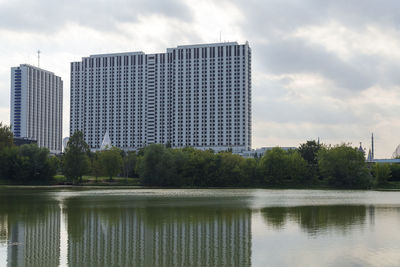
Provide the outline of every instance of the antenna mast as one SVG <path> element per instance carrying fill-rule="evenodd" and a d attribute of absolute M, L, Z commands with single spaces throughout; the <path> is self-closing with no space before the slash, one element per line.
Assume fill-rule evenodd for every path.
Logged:
<path fill-rule="evenodd" d="M 372 149 L 371 154 L 373 160 L 374 158 L 374 136 L 372 132 L 371 141 Z"/>
<path fill-rule="evenodd" d="M 38 68 L 40 68 L 40 55 L 41 51 L 39 50 L 37 51 L 38 57 Z"/>

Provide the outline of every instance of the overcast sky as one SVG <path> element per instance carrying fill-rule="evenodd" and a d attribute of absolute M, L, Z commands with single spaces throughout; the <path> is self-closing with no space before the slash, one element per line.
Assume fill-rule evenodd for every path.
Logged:
<path fill-rule="evenodd" d="M 10 124 L 10 67 L 25 63 L 37 65 L 37 49 L 41 50 L 41 67 L 54 72 L 64 80 L 64 136 L 69 136 L 69 94 L 70 86 L 69 63 L 91 54 L 133 51 L 142 51 L 146 53 L 165 52 L 166 48 L 187 44 L 218 42 L 221 30 L 223 41 L 249 42 L 253 52 L 253 148 L 265 146 L 297 146 L 305 141 L 320 138 L 322 142 L 329 144 L 350 142 L 357 147 L 362 140 L 364 147 L 370 148 L 370 134 L 374 131 L 376 157 L 390 157 L 400 141 L 400 1 L 340 0 L 331 1 L 311 0 L 235 0 L 231 1 L 183 0 L 78 0 L 24 0 L 0 0 L 0 121 Z"/>

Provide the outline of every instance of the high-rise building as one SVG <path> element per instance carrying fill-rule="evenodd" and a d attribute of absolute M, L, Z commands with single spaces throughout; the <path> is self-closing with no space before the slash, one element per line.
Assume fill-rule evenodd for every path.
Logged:
<path fill-rule="evenodd" d="M 51 153 L 60 153 L 62 146 L 62 122 L 63 88 L 63 83 L 60 77 L 51 72 L 26 64 L 21 64 L 20 67 L 11 67 L 11 128 L 15 137 L 36 140 L 39 147 L 47 147 Z"/>
<path fill-rule="evenodd" d="M 179 46 L 176 48 L 167 48 L 166 53 L 150 54 L 139 52 L 93 55 L 82 58 L 82 62 L 71 62 L 71 91 L 70 128 L 71 134 L 78 130 L 83 132 L 85 140 L 93 150 L 100 148 L 104 135 L 108 132 L 112 145 L 128 150 L 133 150 L 152 143 L 170 144 L 173 148 L 189 146 L 201 149 L 211 148 L 217 151 L 231 149 L 237 152 L 250 149 L 251 145 L 251 50 L 248 43 L 240 45 L 236 42 Z"/>

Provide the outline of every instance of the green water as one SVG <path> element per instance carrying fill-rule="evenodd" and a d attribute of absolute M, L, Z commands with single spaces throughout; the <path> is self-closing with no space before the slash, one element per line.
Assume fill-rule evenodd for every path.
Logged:
<path fill-rule="evenodd" d="M 150 190 L 144 189 L 126 190 L 6 189 L 0 189 L 0 266 L 400 266 L 400 192 L 291 190 Z"/>

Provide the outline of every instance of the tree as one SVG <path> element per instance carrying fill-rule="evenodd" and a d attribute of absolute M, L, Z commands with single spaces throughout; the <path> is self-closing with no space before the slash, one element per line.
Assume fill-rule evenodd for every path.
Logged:
<path fill-rule="evenodd" d="M 321 150 L 317 153 L 319 169 L 323 178 L 327 180 L 332 186 L 346 188 L 366 188 L 371 187 L 372 179 L 367 167 L 363 153 L 356 149 L 344 144 L 333 147 L 319 149 Z"/>
<path fill-rule="evenodd" d="M 293 183 L 300 184 L 309 183 L 312 181 L 313 175 L 311 175 L 310 168 L 306 160 L 296 151 L 295 151 L 291 153 L 288 153 L 287 158 L 288 162 L 287 163 L 287 178 L 291 180 Z"/>
<path fill-rule="evenodd" d="M 302 157 L 304 159 L 312 166 L 314 166 L 318 164 L 317 154 L 321 147 L 321 145 L 319 144 L 314 140 L 310 141 L 308 141 L 305 143 L 300 145 L 298 149 L 298 151 Z"/>
<path fill-rule="evenodd" d="M 49 157 L 49 152 L 47 148 L 41 148 L 34 144 L 28 144 L 18 147 L 7 147 L 0 151 L 0 177 L 14 183 L 22 184 L 41 183 L 47 182 L 52 179 L 56 172 L 57 168 L 57 159 L 53 156 Z"/>
<path fill-rule="evenodd" d="M 115 147 L 111 147 L 113 148 L 107 150 L 101 151 L 100 155 L 99 156 L 101 164 L 105 174 L 109 177 L 110 181 L 112 181 L 112 177 L 117 175 L 121 170 L 121 169 L 123 162 L 121 154 L 121 150 Z"/>
<path fill-rule="evenodd" d="M 57 166 L 57 159 L 53 156 L 49 158 L 49 152 L 47 148 L 41 148 L 34 144 L 28 145 L 23 145 L 19 147 L 19 154 L 22 158 L 29 159 L 29 163 L 25 165 L 25 170 L 28 172 L 30 177 L 26 177 L 27 180 L 36 181 L 45 181 L 51 179 L 56 174 Z"/>
<path fill-rule="evenodd" d="M 88 156 L 89 152 L 89 148 L 87 144 L 84 140 L 82 132 L 76 131 L 70 138 L 66 147 L 63 160 L 64 162 L 64 174 L 67 178 L 73 182 L 82 181 L 82 176 L 89 172 L 90 161 Z"/>
<path fill-rule="evenodd" d="M 264 181 L 269 184 L 276 185 L 281 183 L 287 176 L 288 161 L 287 160 L 287 154 L 282 148 L 276 147 L 266 152 L 260 162 L 260 166 L 261 174 L 264 178 Z"/>
<path fill-rule="evenodd" d="M 13 134 L 11 130 L 11 127 L 3 124 L 4 123 L 0 122 L 0 150 L 1 150 L 6 147 L 11 147 L 13 144 Z"/>
<path fill-rule="evenodd" d="M 136 157 L 136 152 L 132 151 L 127 152 L 122 151 L 121 154 L 123 159 L 123 163 L 122 172 L 124 177 L 135 177 Z"/>
<path fill-rule="evenodd" d="M 143 158 L 140 159 L 140 165 L 138 169 L 139 173 L 142 183 L 146 185 L 157 186 L 172 186 L 181 185 L 182 182 L 180 181 L 182 170 L 178 174 L 178 169 L 181 169 L 184 163 L 178 163 L 182 166 L 177 166 L 177 162 L 180 162 L 182 156 L 180 150 L 168 149 L 163 145 L 156 144 L 152 144 L 144 148 L 144 153 Z"/>
<path fill-rule="evenodd" d="M 242 162 L 240 168 L 242 173 L 241 177 L 242 181 L 240 183 L 241 186 L 257 186 L 261 184 L 262 184 L 259 173 L 259 169 L 257 168 L 258 164 L 257 165 L 258 157 L 257 159 L 253 158 L 248 158 L 243 161 Z"/>
<path fill-rule="evenodd" d="M 300 145 L 298 149 L 298 151 L 303 159 L 307 161 L 309 168 L 310 173 L 310 178 L 313 179 L 317 179 L 319 176 L 318 164 L 318 160 L 317 156 L 318 152 L 321 148 L 321 145 L 314 140 L 312 140 Z"/>
<path fill-rule="evenodd" d="M 219 162 L 218 174 L 215 178 L 218 186 L 239 186 L 240 183 L 244 183 L 244 180 L 242 176 L 243 173 L 241 172 L 240 167 L 242 166 L 242 162 L 244 162 L 244 158 L 238 155 L 235 155 L 230 152 L 222 152 L 217 155 Z"/>
<path fill-rule="evenodd" d="M 97 181 L 99 176 L 101 176 L 104 172 L 102 164 L 100 160 L 100 156 L 101 152 L 99 151 L 94 152 L 96 153 L 92 153 L 90 154 L 91 166 L 91 172 L 95 177 L 97 183 Z"/>
<path fill-rule="evenodd" d="M 22 183 L 29 174 L 25 171 L 26 167 L 25 166 L 29 163 L 27 158 L 22 158 L 19 154 L 19 147 L 12 146 L 14 147 L 5 147 L 0 150 L 0 178 L 13 182 L 18 183 L 18 182 Z"/>
<path fill-rule="evenodd" d="M 300 155 L 297 151 L 293 150 L 284 151 L 282 148 L 276 147 L 271 150 L 267 151 L 263 157 L 260 162 L 260 170 L 265 182 L 269 184 L 276 185 L 284 183 L 294 183 L 298 184 L 301 183 L 310 182 L 311 178 L 309 168 L 307 163 Z"/>
<path fill-rule="evenodd" d="M 400 164 L 390 164 L 391 172 L 391 178 L 388 180 L 393 181 L 400 181 Z"/>
<path fill-rule="evenodd" d="M 372 172 L 375 179 L 375 183 L 378 185 L 384 185 L 388 183 L 388 181 L 391 177 L 391 169 L 390 164 L 382 163 L 375 163 L 372 169 Z"/>

